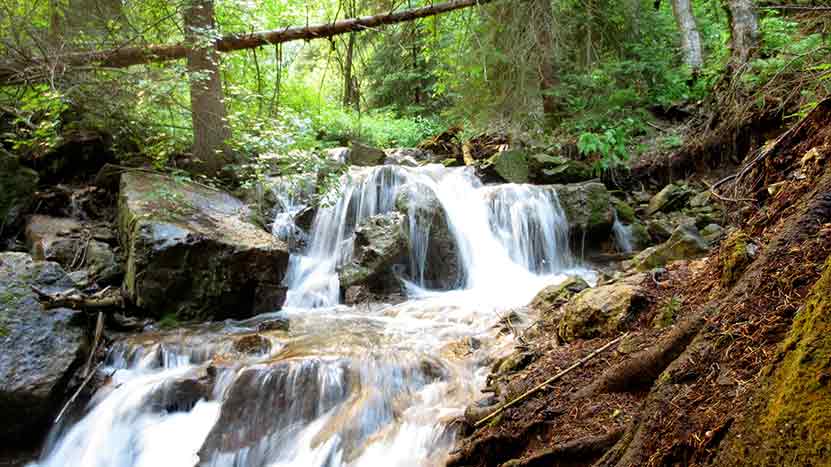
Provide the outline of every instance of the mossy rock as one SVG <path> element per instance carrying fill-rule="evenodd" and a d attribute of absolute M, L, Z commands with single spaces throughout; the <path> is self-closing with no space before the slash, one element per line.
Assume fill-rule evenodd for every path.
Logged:
<path fill-rule="evenodd" d="M 726 238 L 721 247 L 720 255 L 722 268 L 721 277 L 721 283 L 723 287 L 728 287 L 737 282 L 748 265 L 752 262 L 755 250 L 755 246 L 750 242 L 750 238 L 741 230 L 735 230 Z"/>
<path fill-rule="evenodd" d="M 491 159 L 495 171 L 501 178 L 510 183 L 527 183 L 529 180 L 529 165 L 527 156 L 525 152 L 520 150 L 514 150 L 496 153 Z"/>
<path fill-rule="evenodd" d="M 708 244 L 699 234 L 694 224 L 685 224 L 676 228 L 668 240 L 662 244 L 645 249 L 633 259 L 633 263 L 638 271 L 647 271 L 657 267 L 661 267 L 673 261 L 696 258 L 702 256 L 708 252 L 709 248 Z"/>
<path fill-rule="evenodd" d="M 224 192 L 158 175 L 141 172 L 130 172 L 122 174 L 118 208 L 118 221 L 120 242 L 127 258 L 124 288 L 131 300 L 151 317 L 159 318 L 172 312 L 179 321 L 247 318 L 255 314 L 279 309 L 284 298 L 282 282 L 288 265 L 288 246 L 251 221 L 249 208 L 238 199 Z"/>
<path fill-rule="evenodd" d="M 763 371 L 760 384 L 753 398 L 751 413 L 732 429 L 725 440 L 714 465 L 749 466 L 820 466 L 831 465 L 831 257 L 826 261 L 824 273 L 814 286 L 803 307 L 798 313 L 774 363 Z"/>
<path fill-rule="evenodd" d="M 585 232 L 591 237 L 607 239 L 611 233 L 611 229 L 614 219 L 614 213 L 610 194 L 604 185 L 598 182 L 585 182 L 585 183 L 562 185 L 550 185 L 555 189 L 570 226 L 574 233 L 580 235 Z"/>
<path fill-rule="evenodd" d="M 613 283 L 584 290 L 573 297 L 563 308 L 563 316 L 558 327 L 558 334 L 561 339 L 567 342 L 580 338 L 590 338 L 613 335 L 618 332 L 627 324 L 633 320 L 646 304 L 646 299 L 641 284 L 645 278 L 646 274 L 635 274 Z"/>
<path fill-rule="evenodd" d="M 647 211 L 648 216 L 660 212 L 669 212 L 681 209 L 685 207 L 693 192 L 689 187 L 683 184 L 669 184 L 650 199 Z"/>
<path fill-rule="evenodd" d="M 573 160 L 565 157 L 543 153 L 537 153 L 529 157 L 530 178 L 535 182 L 546 184 L 550 183 L 559 184 L 578 183 L 590 180 L 594 177 L 593 168 L 588 162 Z"/>
<path fill-rule="evenodd" d="M 614 207 L 616 211 L 619 221 L 624 223 L 629 224 L 636 222 L 636 217 L 634 208 L 630 205 L 624 201 L 616 197 L 612 197 L 611 200 Z"/>
<path fill-rule="evenodd" d="M 570 277 L 561 283 L 550 285 L 544 288 L 534 297 L 529 306 L 536 311 L 543 315 L 552 313 L 571 299 L 576 294 L 590 287 L 581 277 Z"/>

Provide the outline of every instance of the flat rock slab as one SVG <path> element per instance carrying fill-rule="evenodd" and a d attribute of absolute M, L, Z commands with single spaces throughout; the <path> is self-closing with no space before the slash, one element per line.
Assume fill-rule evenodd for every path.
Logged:
<path fill-rule="evenodd" d="M 252 222 L 250 209 L 240 200 L 222 191 L 156 174 L 141 172 L 129 172 L 121 175 L 118 218 L 120 241 L 127 257 L 125 288 L 133 302 L 152 316 L 158 317 L 173 314 L 180 320 L 213 320 L 230 318 L 239 319 L 280 308 L 285 297 L 285 290 L 281 284 L 287 268 L 289 256 L 288 246 Z"/>
<path fill-rule="evenodd" d="M 83 328 L 71 324 L 77 312 L 66 309 L 45 310 L 31 289 L 32 285 L 47 292 L 70 290 L 74 284 L 56 262 L 35 261 L 26 253 L 0 253 L 0 354 L 0 417 L 4 421 L 0 426 L 0 440 L 12 441 L 36 442 L 59 410 L 68 382 L 76 368 L 83 363 L 86 341 Z"/>

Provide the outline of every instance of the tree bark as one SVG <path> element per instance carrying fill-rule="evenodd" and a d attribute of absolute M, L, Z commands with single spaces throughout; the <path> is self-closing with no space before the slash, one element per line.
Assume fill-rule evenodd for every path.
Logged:
<path fill-rule="evenodd" d="M 672 0 L 672 9 L 681 34 L 681 45 L 684 56 L 684 62 L 695 72 L 699 71 L 703 63 L 701 40 L 691 5 L 690 0 Z"/>
<path fill-rule="evenodd" d="M 539 55 L 539 86 L 542 99 L 544 116 L 547 122 L 554 123 L 558 109 L 558 102 L 552 91 L 556 88 L 557 82 L 554 64 L 554 46 L 552 30 L 553 26 L 553 12 L 550 0 L 534 0 L 534 6 L 533 18 L 536 36 L 536 44 Z"/>
<path fill-rule="evenodd" d="M 757 47 L 760 38 L 760 34 L 757 17 L 752 0 L 725 0 L 725 9 L 728 15 L 731 29 L 731 66 L 734 70 L 739 68 L 747 62 Z"/>
<path fill-rule="evenodd" d="M 343 82 L 343 107 L 353 106 L 357 107 L 357 103 L 355 97 L 356 94 L 353 79 L 353 68 L 354 50 L 356 37 L 356 33 L 349 33 L 346 50 L 346 56 L 344 61 Z"/>
<path fill-rule="evenodd" d="M 216 176 L 224 165 L 228 162 L 228 151 L 225 141 L 231 135 L 227 123 L 227 114 L 224 99 L 219 64 L 219 56 L 212 36 L 215 32 L 213 0 L 191 0 L 184 14 L 186 40 L 189 45 L 188 64 L 193 132 L 193 156 L 197 160 L 202 172 L 210 176 Z"/>
<path fill-rule="evenodd" d="M 331 37 L 336 35 L 364 30 L 441 14 L 473 6 L 490 3 L 497 0 L 453 0 L 446 2 L 393 13 L 347 19 L 318 25 L 290 27 L 267 31 L 233 34 L 220 38 L 215 42 L 216 50 L 226 52 L 253 48 L 292 41 Z M 123 47 L 109 50 L 63 54 L 51 57 L 33 58 L 24 62 L 10 62 L 0 63 L 0 84 L 17 84 L 45 79 L 41 72 L 47 65 L 54 64 L 63 69 L 80 66 L 94 66 L 119 68 L 142 64 L 182 59 L 188 56 L 189 47 L 186 41 L 178 44 L 152 45 L 137 47 Z"/>

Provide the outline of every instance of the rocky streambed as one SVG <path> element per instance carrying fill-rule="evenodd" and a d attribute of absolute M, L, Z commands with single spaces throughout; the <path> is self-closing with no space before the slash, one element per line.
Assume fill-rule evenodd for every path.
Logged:
<path fill-rule="evenodd" d="M 18 422 L 5 425 L 2 436 L 7 442 L 34 442 L 50 430 L 37 465 L 376 465 L 442 465 L 457 442 L 460 422 L 474 405 L 484 409 L 500 400 L 480 395 L 486 386 L 504 398 L 490 374 L 510 374 L 533 360 L 527 349 L 511 355 L 511 347 L 552 326 L 557 339 L 566 343 L 615 334 L 627 329 L 650 298 L 641 288 L 665 263 L 705 254 L 721 234 L 719 210 L 686 184 L 670 185 L 655 195 L 610 193 L 598 180 L 558 185 L 484 184 L 471 168 L 447 168 L 424 161 L 424 151 L 401 151 L 363 157 L 349 151 L 337 153 L 339 163 L 352 163 L 335 204 L 317 205 L 301 191 L 286 191 L 286 178 L 267 179 L 255 192 L 236 197 L 216 189 L 141 170 L 102 170 L 97 185 L 63 195 L 76 207 L 68 211 L 58 202 L 24 221 L 25 252 L 0 252 L 0 337 L 5 350 L 0 361 L 0 412 Z M 630 275 L 622 270 L 650 271 L 644 275 Z M 16 212 L 32 208 L 17 201 Z"/>

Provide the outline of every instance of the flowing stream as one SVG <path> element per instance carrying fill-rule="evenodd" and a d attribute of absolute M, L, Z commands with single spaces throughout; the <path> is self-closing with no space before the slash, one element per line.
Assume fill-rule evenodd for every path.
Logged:
<path fill-rule="evenodd" d="M 568 252 L 568 223 L 553 190 L 526 185 L 483 186 L 470 170 L 433 165 L 419 168 L 391 166 L 354 169 L 345 177 L 339 199 L 318 211 L 303 253 L 292 256 L 286 282 L 289 287 L 287 305 L 282 311 L 239 322 L 213 323 L 166 332 L 155 332 L 122 338 L 113 346 L 102 370 L 110 379 L 83 409 L 54 429 L 36 466 L 235 466 L 239 467 L 442 466 L 456 439 L 452 421 L 481 396 L 489 365 L 512 348 L 512 336 L 501 333 L 496 324 L 509 310 L 522 309 L 541 288 L 575 274 L 594 279 Z M 408 254 L 395 276 L 405 287 L 407 298 L 402 304 L 342 306 L 337 269 L 352 259 L 355 228 L 372 216 L 403 209 L 408 222 Z M 438 231 L 418 210 L 438 201 L 456 252 L 459 271 L 446 290 L 432 289 L 428 277 L 435 261 L 427 246 Z M 285 237 L 299 234 L 293 217 L 303 206 L 285 192 L 273 225 L 275 234 Z M 405 209 L 395 205 L 404 190 L 417 194 Z M 272 324 L 288 317 L 291 331 Z"/>

